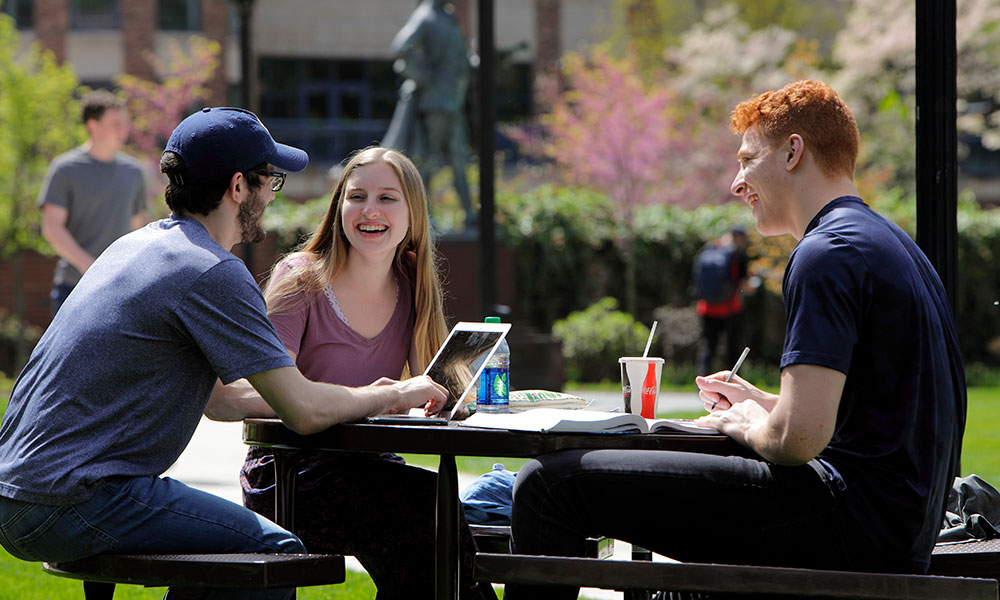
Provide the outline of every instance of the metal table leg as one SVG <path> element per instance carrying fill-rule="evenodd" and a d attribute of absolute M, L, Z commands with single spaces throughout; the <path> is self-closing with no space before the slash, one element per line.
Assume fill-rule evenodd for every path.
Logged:
<path fill-rule="evenodd" d="M 295 496 L 298 461 L 294 456 L 290 456 L 280 450 L 275 450 L 273 454 L 276 480 L 275 517 L 275 522 L 280 526 L 295 534 L 294 516 L 295 512 Z"/>
<path fill-rule="evenodd" d="M 437 549 L 435 567 L 435 597 L 439 600 L 453 600 L 458 598 L 458 492 L 457 470 L 454 456 L 442 454 L 440 460 L 438 472 L 436 539 Z"/>

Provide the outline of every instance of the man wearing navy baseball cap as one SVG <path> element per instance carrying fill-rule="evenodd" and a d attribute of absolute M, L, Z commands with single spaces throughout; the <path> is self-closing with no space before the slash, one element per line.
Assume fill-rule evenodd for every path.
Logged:
<path fill-rule="evenodd" d="M 250 273 L 230 249 L 237 243 L 262 238 L 261 215 L 282 185 L 287 171 L 300 172 L 309 162 L 305 151 L 278 143 L 254 114 L 240 108 L 206 108 L 186 118 L 171 135 L 160 163 L 169 181 L 165 194 L 172 215 L 116 240 L 84 275 L 46 331 L 17 380 L 0 429 L 0 546 L 23 560 L 59 562 L 104 553 L 304 552 L 299 538 L 241 506 L 161 476 L 187 446 L 203 413 L 218 420 L 238 420 L 248 416 L 279 416 L 288 427 L 300 433 L 316 432 L 336 423 L 423 406 L 434 413 L 442 407 L 448 392 L 425 376 L 402 381 L 383 380 L 363 388 L 349 388 L 307 381 L 300 373 L 267 318 L 262 294 Z M 218 590 L 198 598 L 287 598 L 292 590 Z M 167 597 L 176 599 L 183 591 L 170 589 Z"/>

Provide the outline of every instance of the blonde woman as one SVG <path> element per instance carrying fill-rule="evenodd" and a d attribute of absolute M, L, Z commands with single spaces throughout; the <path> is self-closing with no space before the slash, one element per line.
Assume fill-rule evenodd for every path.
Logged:
<path fill-rule="evenodd" d="M 427 198 L 419 172 L 408 158 L 398 151 L 372 146 L 353 155 L 340 176 L 324 219 L 301 249 L 278 261 L 265 292 L 269 315 L 281 339 L 303 373 L 310 379 L 350 386 L 365 386 L 383 377 L 397 379 L 408 373 L 421 373 L 447 335 L 435 250 L 430 235 Z M 402 458 L 391 454 L 337 453 L 300 453 L 296 498 L 298 533 L 310 550 L 356 555 L 378 586 L 378 599 L 429 597 L 433 592 L 434 503 L 437 477 L 430 471 L 406 465 Z M 253 447 L 240 474 L 245 506 L 267 517 L 274 514 L 274 475 L 272 451 Z M 476 586 L 468 569 L 462 575 L 462 598 L 496 598 L 490 585 Z M 467 527 L 462 527 L 462 565 L 470 565 L 474 545 Z"/>

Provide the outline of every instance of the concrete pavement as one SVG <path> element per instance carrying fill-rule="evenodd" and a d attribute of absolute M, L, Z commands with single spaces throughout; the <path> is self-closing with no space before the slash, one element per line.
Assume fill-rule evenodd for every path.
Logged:
<path fill-rule="evenodd" d="M 192 487 L 206 491 L 240 504 L 242 501 L 238 478 L 246 453 L 246 447 L 242 442 L 242 422 L 225 423 L 212 421 L 203 418 L 187 448 L 165 475 L 186 483 Z M 668 393 L 662 393 L 659 399 L 659 412 L 699 410 L 703 407 L 695 393 Z M 567 391 L 592 401 L 589 409 L 608 410 L 620 406 L 620 392 Z M 622 593 L 588 589 L 582 596 L 601 600 L 622 598 Z M 615 558 L 627 559 L 630 555 L 630 545 L 617 542 Z M 463 489 L 480 474 L 459 474 L 459 485 Z M 348 557 L 348 568 L 359 571 L 365 570 L 353 557 Z"/>

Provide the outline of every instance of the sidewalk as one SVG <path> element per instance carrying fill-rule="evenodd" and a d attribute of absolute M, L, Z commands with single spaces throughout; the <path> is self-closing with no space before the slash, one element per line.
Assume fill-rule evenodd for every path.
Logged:
<path fill-rule="evenodd" d="M 243 464 L 247 448 L 242 442 L 242 422 L 225 423 L 202 419 L 190 443 L 176 462 L 164 475 L 181 481 L 195 488 L 209 492 L 242 505 L 238 476 Z M 659 401 L 660 411 L 676 411 L 701 410 L 702 404 L 695 393 L 668 393 L 661 394 Z M 620 394 L 615 392 L 588 392 L 576 394 L 592 400 L 591 408 L 598 410 L 608 410 L 620 405 Z M 587 589 L 580 595 L 584 597 L 602 600 L 621 599 L 623 594 L 605 590 Z M 616 541 L 615 559 L 630 559 L 630 545 Z M 480 474 L 459 473 L 459 485 L 462 490 Z M 347 557 L 347 568 L 357 571 L 364 571 L 363 567 L 352 557 Z"/>

